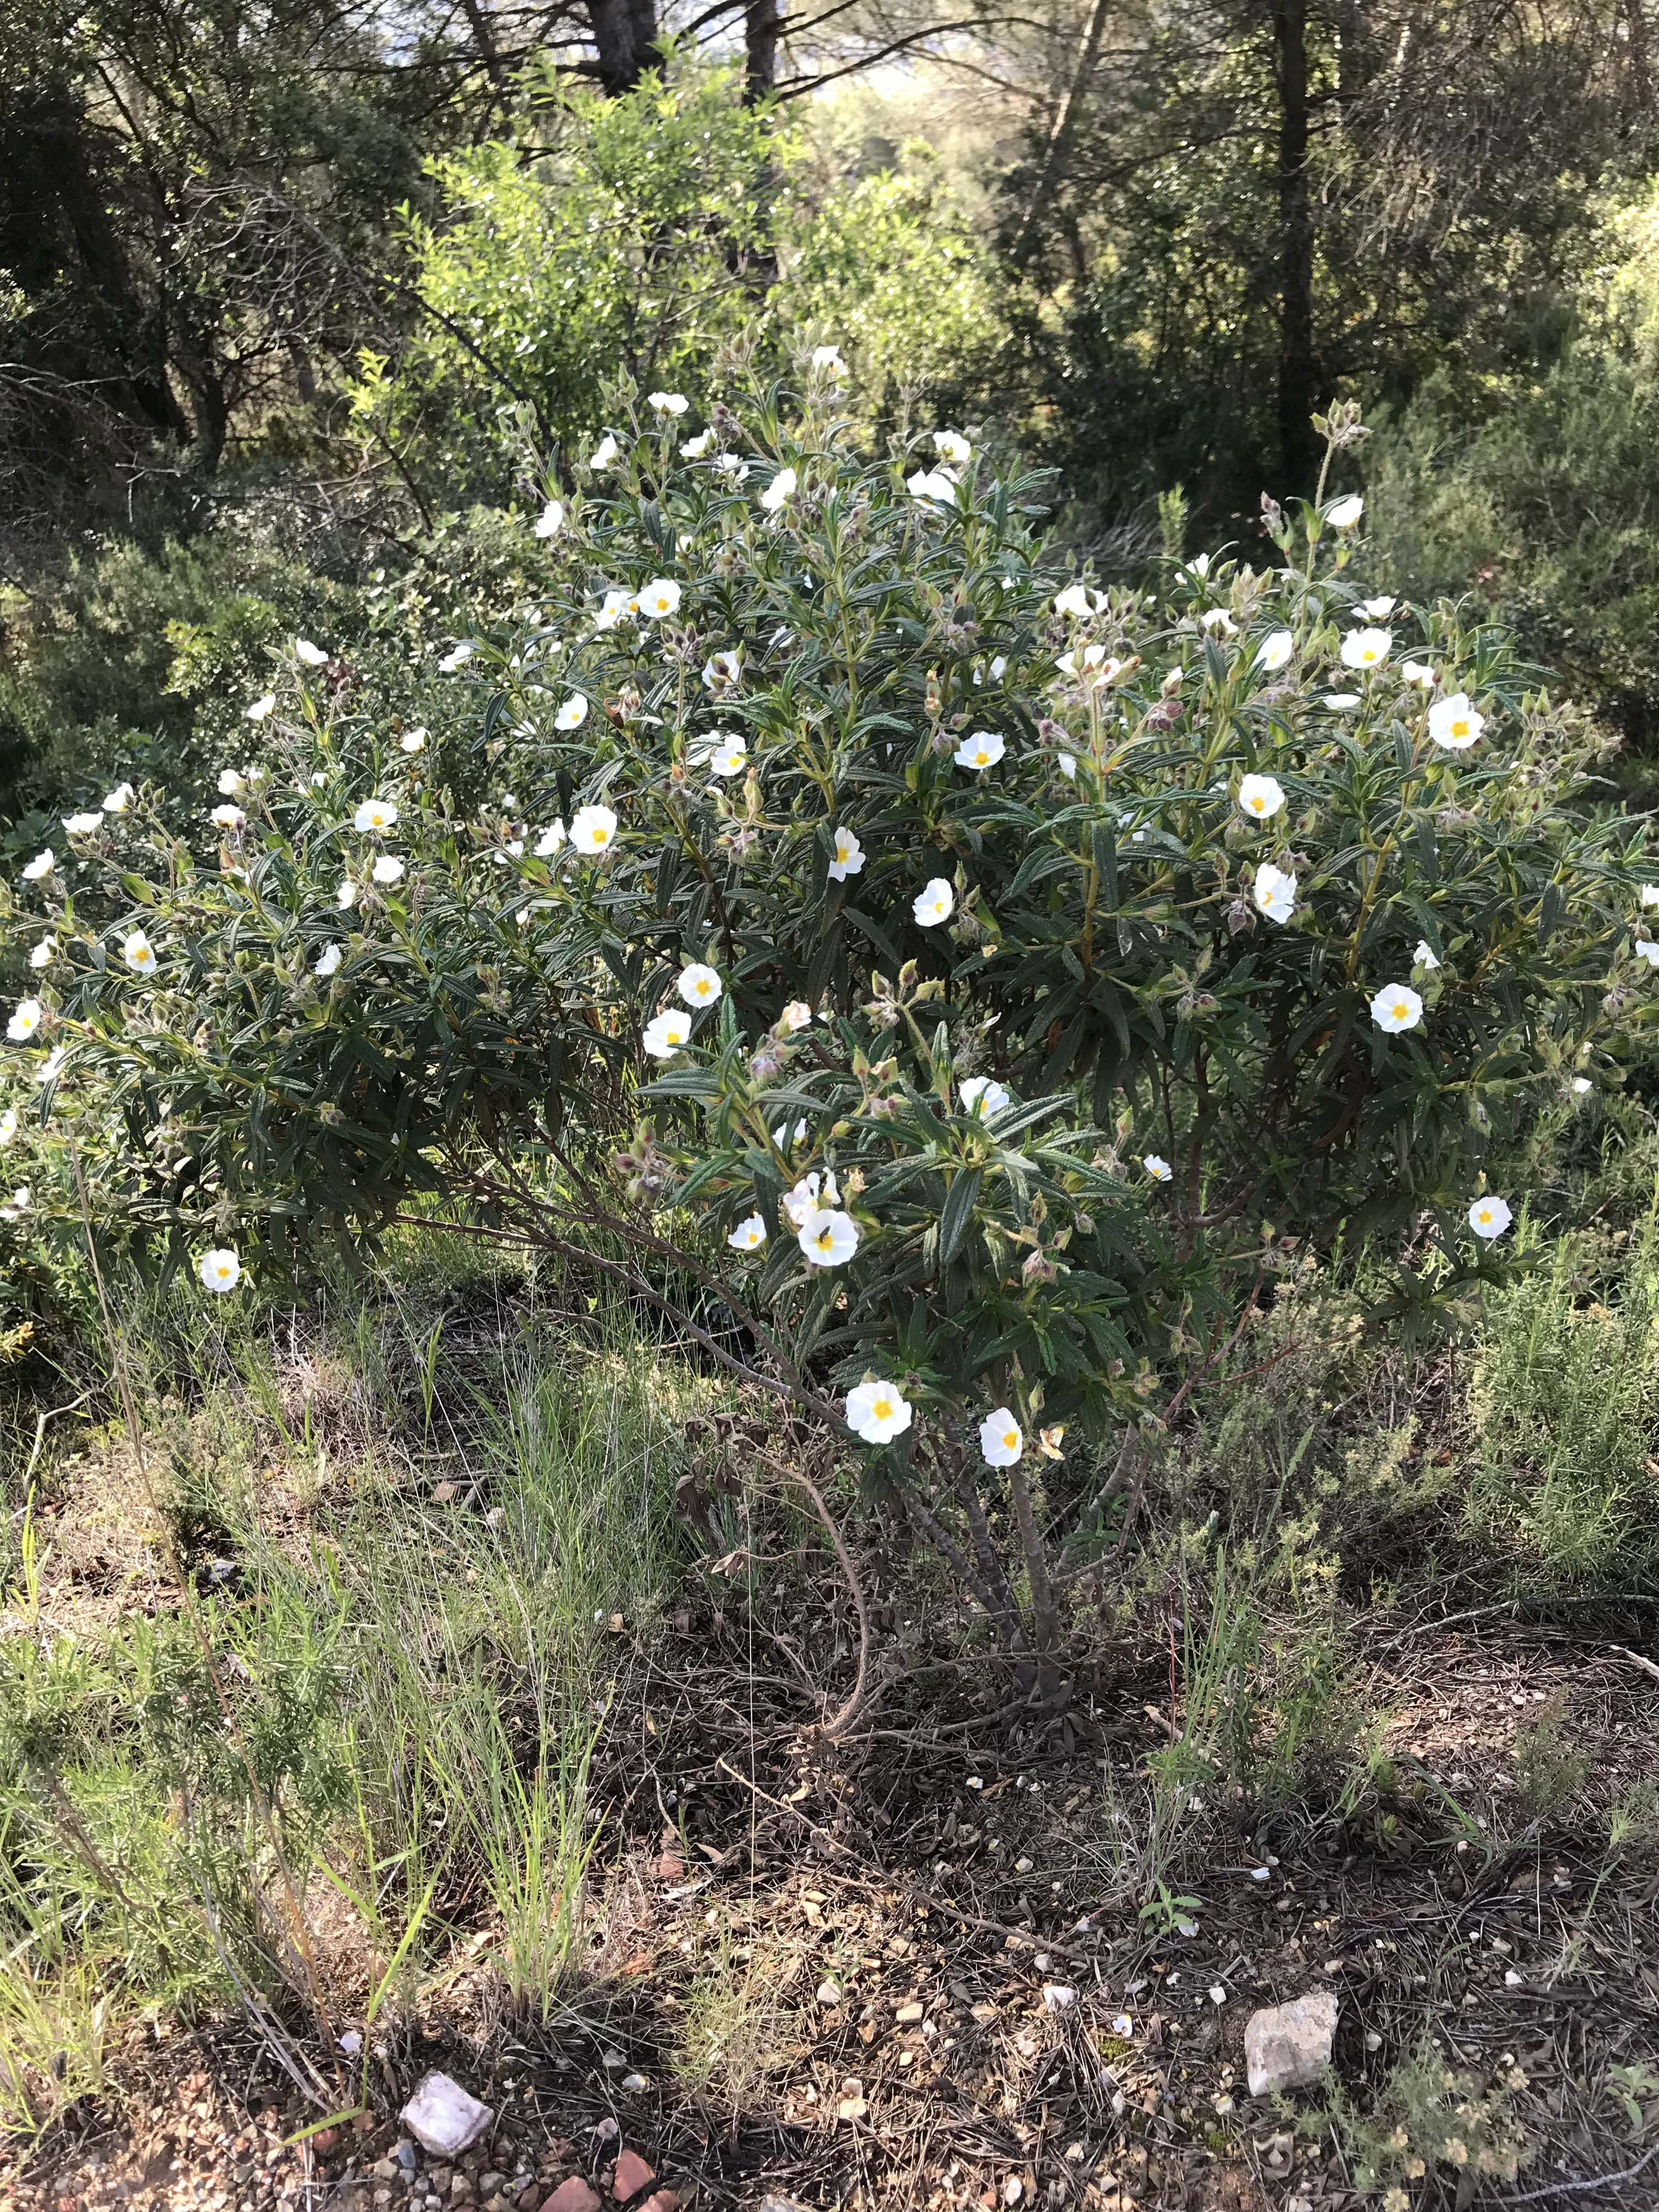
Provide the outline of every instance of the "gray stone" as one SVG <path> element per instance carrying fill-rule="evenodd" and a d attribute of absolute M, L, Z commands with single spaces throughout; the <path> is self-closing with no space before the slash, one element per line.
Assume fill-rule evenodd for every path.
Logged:
<path fill-rule="evenodd" d="M 1314 1992 L 1280 2006 L 1256 2010 L 1244 2030 L 1249 2094 L 1260 2096 L 1314 2084 L 1330 2064 L 1338 2014 L 1338 1998 L 1329 1992 Z"/>
<path fill-rule="evenodd" d="M 434 2157 L 447 2160 L 456 2158 L 480 2136 L 494 2118 L 493 2109 L 473 2098 L 448 2075 L 434 2070 L 422 2078 L 399 2117 L 416 2141 Z"/>

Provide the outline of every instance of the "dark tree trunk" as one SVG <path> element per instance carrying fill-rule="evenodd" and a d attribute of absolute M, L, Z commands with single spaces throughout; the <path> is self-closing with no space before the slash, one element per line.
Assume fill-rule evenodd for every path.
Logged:
<path fill-rule="evenodd" d="M 589 0 L 590 19 L 598 54 L 600 80 L 607 94 L 615 96 L 635 88 L 645 72 L 659 60 L 654 0 Z"/>
<path fill-rule="evenodd" d="M 1305 493 L 1312 488 L 1316 439 L 1310 422 L 1318 398 L 1313 323 L 1313 231 L 1308 169 L 1309 112 L 1305 0 L 1271 0 L 1275 67 L 1280 118 L 1277 173 L 1279 220 L 1280 320 L 1277 406 L 1280 463 L 1284 493 Z"/>
<path fill-rule="evenodd" d="M 745 13 L 745 47 L 746 51 L 745 103 L 753 106 L 765 99 L 773 90 L 776 79 L 776 56 L 784 16 L 777 0 L 747 0 Z"/>

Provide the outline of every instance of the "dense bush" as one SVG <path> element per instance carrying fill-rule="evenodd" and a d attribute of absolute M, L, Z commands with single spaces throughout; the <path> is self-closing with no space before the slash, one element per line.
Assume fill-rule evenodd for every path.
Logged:
<path fill-rule="evenodd" d="M 319 1233 L 366 1234 L 420 1197 L 472 1228 L 649 1279 L 669 1259 L 746 1314 L 752 1371 L 827 1419 L 830 1376 L 930 1528 L 974 1462 L 1005 1467 L 1039 1620 L 1048 1601 L 1024 1462 L 1028 1437 L 1054 1458 L 1148 1413 L 1162 1378 L 1192 1374 L 1246 1288 L 1297 1238 L 1368 1230 L 1411 1238 L 1407 1295 L 1447 1298 L 1510 1218 L 1482 1178 L 1489 1144 L 1570 1104 L 1650 1018 L 1651 963 L 1638 946 L 1640 832 L 1574 816 L 1578 728 L 1524 687 L 1498 632 L 1355 596 L 1345 580 L 1356 499 L 1274 520 L 1275 570 L 1195 564 L 1156 599 L 1066 580 L 1034 534 L 1033 481 L 1000 479 L 947 429 L 918 455 L 863 463 L 842 434 L 838 362 L 821 349 L 797 420 L 774 392 L 696 421 L 680 395 L 658 392 L 583 465 L 568 508 L 551 499 L 537 525 L 560 562 L 535 623 L 442 656 L 455 704 L 441 713 L 424 665 L 404 714 L 307 642 L 283 663 L 257 780 L 230 761 L 191 837 L 172 835 L 140 793 L 76 816 L 10 902 L 14 941 L 37 945 L 38 983 L 10 1021 L 33 1151 L 66 1133 L 103 1233 L 200 1256 L 209 1289 Z M 988 1603 L 1011 1613 L 1008 1595 L 959 1559 Z"/>

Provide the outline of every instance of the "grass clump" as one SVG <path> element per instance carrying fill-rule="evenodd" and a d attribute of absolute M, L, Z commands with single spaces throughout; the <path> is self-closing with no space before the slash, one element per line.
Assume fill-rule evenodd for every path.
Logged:
<path fill-rule="evenodd" d="M 1503 1561 L 1529 1591 L 1555 1594 L 1649 1580 L 1655 1568 L 1659 1504 L 1659 1243 L 1650 1228 L 1603 1301 L 1584 1299 L 1577 1280 L 1570 1239 L 1559 1243 L 1549 1265 L 1489 1298 L 1486 1327 L 1468 1397 L 1475 1445 L 1463 1513 L 1464 1536 Z"/>
<path fill-rule="evenodd" d="M 1525 2075 L 1510 2063 L 1484 2085 L 1473 2075 L 1449 2068 L 1437 2042 L 1426 2035 L 1389 2069 L 1371 2111 L 1362 2113 L 1340 2085 L 1327 2103 L 1297 2116 L 1297 2131 L 1314 2139 L 1334 2127 L 1356 2189 L 1380 2197 L 1382 2212 L 1407 2212 L 1431 2173 L 1449 2183 L 1461 2203 L 1468 2201 L 1479 2179 L 1514 2181 L 1528 2155 L 1527 2140 L 1511 2110 L 1514 2094 L 1525 2087 Z"/>

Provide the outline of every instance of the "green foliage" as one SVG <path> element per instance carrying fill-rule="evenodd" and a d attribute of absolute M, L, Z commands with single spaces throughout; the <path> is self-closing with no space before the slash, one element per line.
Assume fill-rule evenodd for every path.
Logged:
<path fill-rule="evenodd" d="M 1638 1581 L 1653 1570 L 1656 1491 L 1653 1455 L 1659 1444 L 1659 1272 L 1650 1228 L 1604 1302 L 1583 1302 L 1577 1289 L 1570 1242 L 1558 1244 L 1551 1265 L 1489 1298 L 1487 1330 L 1468 1394 L 1477 1455 L 1465 1495 L 1464 1518 L 1468 1533 L 1508 1557 L 1513 1575 L 1530 1590 L 1567 1590 Z"/>
<path fill-rule="evenodd" d="M 1588 1756 L 1573 1744 L 1565 1732 L 1566 1713 L 1564 1701 L 1556 1700 L 1541 1708 L 1534 1720 L 1516 1730 L 1510 1755 L 1517 1796 L 1523 1810 L 1533 1819 L 1563 1815 L 1581 1790 L 1591 1767 Z"/>
<path fill-rule="evenodd" d="M 1523 649 L 1558 668 L 1572 692 L 1607 713 L 1638 742 L 1650 744 L 1659 725 L 1659 551 L 1650 520 L 1659 484 L 1659 386 L 1650 350 L 1624 336 L 1583 334 L 1540 375 L 1494 386 L 1476 414 L 1449 380 L 1433 380 L 1380 434 L 1367 471 L 1376 524 L 1376 573 L 1406 592 L 1462 593 L 1516 630 Z"/>
<path fill-rule="evenodd" d="M 1513 2181 L 1529 2155 L 1526 2137 L 1511 2109 L 1515 2092 L 1525 2087 L 1525 2076 L 1505 2058 L 1495 2076 L 1486 2081 L 1448 2067 L 1438 2042 L 1426 2036 L 1390 2069 L 1370 2111 L 1363 2112 L 1340 2086 L 1317 2111 L 1297 2115 L 1297 2132 L 1315 2137 L 1334 2126 L 1356 2187 L 1368 2195 L 1379 2193 L 1382 2212 L 1408 2212 L 1419 2185 L 1431 2173 L 1462 2194 L 1467 2181 L 1486 2178 Z"/>
<path fill-rule="evenodd" d="M 982 234 L 921 143 L 905 145 L 897 168 L 860 178 L 832 194 L 810 217 L 797 214 L 789 231 L 783 276 L 771 295 L 770 309 L 783 326 L 833 334 L 857 376 L 868 411 L 879 422 L 897 422 L 924 391 L 934 411 L 962 417 L 980 412 L 997 392 L 998 362 L 1007 347 L 1006 313 L 997 264 Z"/>
<path fill-rule="evenodd" d="M 563 78 L 550 58 L 527 79 L 531 115 L 520 136 L 444 155 L 430 165 L 440 212 L 406 217 L 411 285 L 424 308 L 398 356 L 367 351 L 352 399 L 356 419 L 442 488 L 446 504 L 465 486 L 499 485 L 514 453 L 496 420 L 503 406 L 529 406 L 544 444 L 569 449 L 599 433 L 609 382 L 624 374 L 643 386 L 707 382 L 718 344 L 750 317 L 770 271 L 780 162 L 788 149 L 768 112 L 742 105 L 740 73 L 686 64 L 647 76 L 637 91 L 612 99 Z"/>

